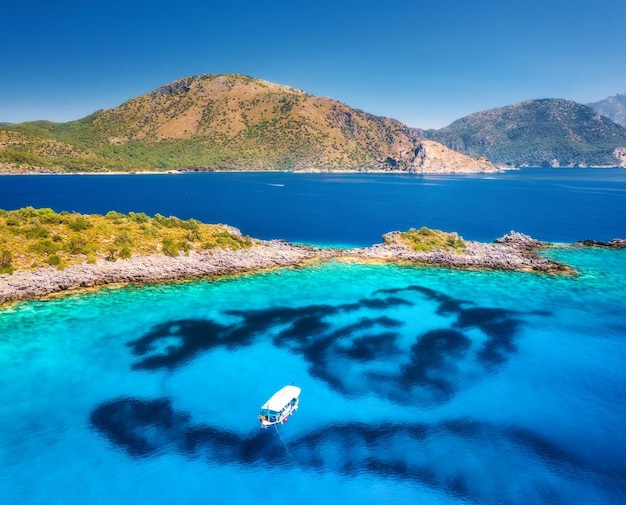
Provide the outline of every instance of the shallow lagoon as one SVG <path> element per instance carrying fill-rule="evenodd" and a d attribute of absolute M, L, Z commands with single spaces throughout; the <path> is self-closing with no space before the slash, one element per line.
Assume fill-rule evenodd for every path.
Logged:
<path fill-rule="evenodd" d="M 1 501 L 7 503 L 179 503 L 206 502 L 247 503 L 262 499 L 356 503 L 540 503 L 587 504 L 620 503 L 626 501 L 626 458 L 622 450 L 626 405 L 625 341 L 626 254 L 622 250 L 552 250 L 554 255 L 580 268 L 580 277 L 564 278 L 528 274 L 460 272 L 442 269 L 334 264 L 224 280 L 113 289 L 44 302 L 23 303 L 0 313 L 0 385 L 4 400 L 0 407 Z M 260 405 L 278 388 L 293 382 L 302 387 L 301 408 L 279 431 L 259 429 L 256 419 Z"/>

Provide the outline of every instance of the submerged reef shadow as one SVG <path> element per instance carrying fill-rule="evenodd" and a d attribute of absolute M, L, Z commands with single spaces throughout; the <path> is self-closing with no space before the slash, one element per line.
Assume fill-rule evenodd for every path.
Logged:
<path fill-rule="evenodd" d="M 536 502 L 559 503 L 568 503 L 568 484 L 584 477 L 587 481 L 600 482 L 622 500 L 626 499 L 626 471 L 619 469 L 609 472 L 571 453 L 557 443 L 525 428 L 516 427 L 502 428 L 496 425 L 465 418 L 458 418 L 435 423 L 372 423 L 348 422 L 325 426 L 287 439 L 289 450 L 278 435 L 271 430 L 256 429 L 246 435 L 202 424 L 193 424 L 190 413 L 174 410 L 170 399 L 160 398 L 149 400 L 127 397 L 106 402 L 95 408 L 90 415 L 90 426 L 131 458 L 150 458 L 169 453 L 176 453 L 189 458 L 205 459 L 208 463 L 249 466 L 268 465 L 358 475 L 364 472 L 386 478 L 414 482 L 445 493 L 451 496 L 481 503 L 501 503 L 504 498 L 501 493 L 507 488 L 500 483 L 523 475 L 521 480 L 531 493 L 537 493 Z M 510 496 L 505 502 L 519 503 L 517 497 Z M 493 465 L 499 460 L 506 460 L 508 465 Z M 458 456 L 450 465 L 451 452 Z M 539 473 L 535 472 L 538 465 L 544 470 Z"/>
<path fill-rule="evenodd" d="M 191 413 L 175 409 L 171 398 L 143 399 L 124 397 L 100 404 L 90 414 L 90 426 L 131 458 L 149 458 L 172 452 L 191 458 L 204 459 L 211 464 L 264 465 L 357 475 L 363 473 L 415 483 L 435 489 L 453 497 L 476 503 L 518 502 L 516 497 L 500 495 L 507 490 L 499 482 L 527 474 L 532 481 L 529 493 L 536 503 L 568 503 L 567 484 L 589 475 L 613 487 L 616 496 L 626 499 L 626 469 L 611 472 L 573 454 L 561 445 L 524 427 L 503 427 L 469 419 L 455 419 L 432 423 L 394 422 L 366 423 L 350 421 L 324 426 L 288 439 L 289 451 L 272 430 L 257 430 L 243 435 L 220 427 L 193 423 Z M 169 370 L 184 366 L 193 358 L 217 348 L 238 349 L 268 338 L 277 347 L 302 357 L 311 374 L 345 396 L 373 394 L 399 406 L 446 402 L 468 382 L 464 372 L 469 368 L 472 374 L 487 374 L 517 352 L 516 341 L 524 318 L 521 312 L 494 307 L 481 307 L 419 285 L 391 290 L 381 290 L 354 303 L 225 311 L 236 322 L 227 325 L 213 320 L 185 319 L 170 321 L 154 326 L 141 337 L 128 343 L 137 359 L 133 370 Z M 415 295 L 436 301 L 436 313 L 450 317 L 449 327 L 428 329 L 411 339 L 401 333 L 407 322 L 385 311 L 391 307 L 410 311 L 416 304 Z M 356 380 L 345 372 L 352 364 L 361 376 Z M 394 365 L 385 369 L 367 367 L 382 361 Z M 538 464 L 549 473 L 547 478 L 534 471 Z M 507 465 L 493 467 L 493 461 L 507 460 Z M 446 464 L 452 452 L 457 455 L 453 464 Z"/>
<path fill-rule="evenodd" d="M 522 321 L 520 314 L 509 309 L 474 306 L 470 301 L 459 299 L 426 287 L 413 285 L 405 287 L 375 291 L 372 295 L 349 304 L 315 304 L 298 307 L 283 306 L 252 310 L 226 310 L 223 314 L 239 320 L 227 325 L 213 320 L 193 319 L 172 320 L 155 326 L 142 336 L 127 344 L 138 359 L 131 367 L 135 370 L 170 370 L 181 367 L 199 355 L 221 347 L 231 350 L 253 345 L 261 338 L 270 338 L 273 344 L 303 358 L 311 375 L 325 382 L 333 389 L 345 395 L 359 395 L 371 392 L 399 403 L 427 403 L 447 401 L 465 384 L 467 369 L 475 379 L 503 363 L 517 350 L 516 341 Z M 402 309 L 410 312 L 417 302 L 410 299 L 412 293 L 436 302 L 435 313 L 453 318 L 449 327 L 431 329 L 415 336 L 412 344 L 403 343 L 401 328 L 408 322 L 390 316 L 389 309 Z M 354 365 L 362 381 L 347 376 L 343 370 Z M 469 330 L 478 331 L 482 337 L 470 336 Z M 338 325 L 334 316 L 342 316 L 345 321 Z M 416 312 L 412 317 L 420 318 L 422 314 Z M 380 364 L 386 364 L 387 371 L 381 369 Z"/>

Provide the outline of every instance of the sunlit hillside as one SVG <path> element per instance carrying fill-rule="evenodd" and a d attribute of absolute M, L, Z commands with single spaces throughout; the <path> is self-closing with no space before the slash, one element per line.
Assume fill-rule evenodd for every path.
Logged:
<path fill-rule="evenodd" d="M 430 145 L 424 145 L 420 139 L 420 132 L 392 119 L 372 115 L 332 99 L 316 97 L 300 90 L 240 75 L 206 75 L 184 78 L 132 99 L 113 109 L 99 111 L 83 119 L 66 123 L 36 122 L 0 127 L 0 163 L 5 171 L 72 171 L 221 170 L 371 170 L 430 171 L 495 171 L 494 167 L 484 159 L 470 158 L 446 149 L 444 163 L 429 163 Z"/>

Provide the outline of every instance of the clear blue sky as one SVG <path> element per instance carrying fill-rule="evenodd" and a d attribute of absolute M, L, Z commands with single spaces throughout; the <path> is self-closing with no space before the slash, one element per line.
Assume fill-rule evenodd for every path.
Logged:
<path fill-rule="evenodd" d="M 141 1 L 35 0 L 21 2 L 10 0 L 0 10 L 0 121 L 18 122 L 39 119 L 65 121 L 81 118 L 99 109 L 108 109 L 181 77 L 206 73 L 220 74 L 236 72 L 299 88 L 317 96 L 328 96 L 377 115 L 391 116 L 413 127 L 438 128 L 472 112 L 515 103 L 532 98 L 566 98 L 585 103 L 626 91 L 626 0 L 492 0 L 472 0 L 292 1 Z"/>

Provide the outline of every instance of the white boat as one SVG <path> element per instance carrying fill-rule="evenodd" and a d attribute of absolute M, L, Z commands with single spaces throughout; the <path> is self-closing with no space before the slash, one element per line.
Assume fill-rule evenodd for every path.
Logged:
<path fill-rule="evenodd" d="M 290 416 L 298 409 L 299 402 L 300 388 L 292 385 L 288 385 L 276 392 L 261 408 L 260 414 L 258 418 L 263 428 L 273 425 L 281 424 L 287 421 Z"/>

